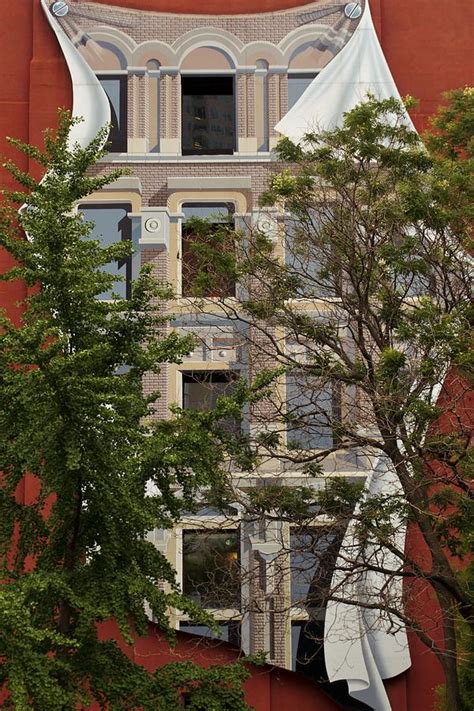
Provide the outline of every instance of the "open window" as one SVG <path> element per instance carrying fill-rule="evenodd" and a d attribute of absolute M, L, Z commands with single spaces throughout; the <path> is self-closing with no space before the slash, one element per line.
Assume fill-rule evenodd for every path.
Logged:
<path fill-rule="evenodd" d="M 181 291 L 183 296 L 224 297 L 234 297 L 236 292 L 236 281 L 233 275 L 233 256 L 234 252 L 233 219 L 234 205 L 230 203 L 185 203 L 182 207 L 184 218 L 182 229 L 181 254 Z M 207 221 L 203 229 L 197 229 L 194 222 L 196 218 Z"/>
<path fill-rule="evenodd" d="M 114 153 L 121 152 L 127 152 L 127 75 L 96 75 L 108 98 L 111 111 L 111 128 L 109 136 L 110 151 Z"/>
<path fill-rule="evenodd" d="M 235 84 L 233 76 L 183 76 L 181 80 L 182 94 L 182 155 L 190 155 L 233 154 L 235 147 Z"/>
<path fill-rule="evenodd" d="M 132 237 L 132 223 L 128 214 L 133 210 L 130 203 L 111 203 L 89 204 L 79 204 L 78 209 L 83 215 L 85 220 L 95 223 L 91 233 L 91 237 L 100 241 L 102 247 L 108 247 L 119 241 L 130 241 Z M 114 283 L 113 289 L 100 295 L 98 299 L 110 299 L 113 292 L 122 298 L 130 298 L 132 278 L 132 255 L 123 259 L 105 265 L 101 268 L 105 272 L 122 278 Z"/>

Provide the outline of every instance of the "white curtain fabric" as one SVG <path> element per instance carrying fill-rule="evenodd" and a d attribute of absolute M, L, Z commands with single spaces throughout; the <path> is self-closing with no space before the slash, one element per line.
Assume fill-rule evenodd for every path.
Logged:
<path fill-rule="evenodd" d="M 315 78 L 297 102 L 275 127 L 278 132 L 288 137 L 294 142 L 300 142 L 306 132 L 315 130 L 320 131 L 333 129 L 341 125 L 344 113 L 348 112 L 364 99 L 369 91 L 379 99 L 400 96 L 381 48 L 372 20 L 368 0 L 366 0 L 365 8 L 359 24 L 349 41 L 335 57 Z M 407 112 L 405 118 L 407 125 L 415 129 Z"/>
<path fill-rule="evenodd" d="M 85 120 L 72 127 L 69 138 L 70 147 L 77 143 L 82 147 L 86 147 L 104 125 L 110 123 L 111 117 L 110 106 L 106 95 L 93 71 L 70 40 L 50 11 L 48 0 L 40 0 L 47 19 L 57 38 L 67 64 L 71 78 L 73 93 L 73 103 L 72 116 L 81 117 Z"/>
<path fill-rule="evenodd" d="M 391 678 L 407 670 L 411 664 L 407 636 L 403 624 L 395 617 L 379 609 L 364 608 L 363 604 L 378 603 L 382 598 L 388 608 L 401 609 L 403 588 L 402 578 L 396 574 L 401 562 L 397 556 L 386 548 L 382 549 L 369 544 L 361 546 L 358 541 L 355 521 L 351 522 L 342 543 L 331 585 L 332 594 L 337 598 L 355 603 L 359 601 L 361 605 L 329 600 L 326 611 L 324 652 L 328 676 L 331 681 L 347 680 L 350 695 L 378 711 L 391 711 L 391 706 L 382 679 Z M 403 491 L 391 461 L 380 455 L 368 477 L 364 497 L 383 496 L 389 500 L 394 497 L 403 498 Z M 394 547 L 403 552 L 406 529 L 402 521 L 393 516 L 392 521 L 395 531 L 391 541 Z M 348 573 L 353 561 L 357 572 L 357 562 L 372 564 L 394 572 L 394 575 L 371 571 Z"/>

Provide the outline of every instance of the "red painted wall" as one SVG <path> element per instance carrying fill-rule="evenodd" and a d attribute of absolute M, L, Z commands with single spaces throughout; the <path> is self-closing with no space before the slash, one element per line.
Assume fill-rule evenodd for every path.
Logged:
<path fill-rule="evenodd" d="M 434 112 L 444 91 L 474 83 L 474 3 L 470 0 L 440 0 L 435 4 L 429 0 L 371 0 L 372 13 L 390 67 L 402 95 L 410 94 L 420 100 L 419 106 L 412 114 L 418 130 L 426 128 L 428 116 Z M 43 15 L 39 0 L 20 0 L 9 2 L 3 1 L 0 7 L 0 154 L 39 174 L 38 166 L 32 165 L 5 141 L 5 135 L 13 135 L 25 141 L 41 145 L 42 130 L 55 125 L 57 106 L 71 106 L 71 92 L 68 74 L 57 43 Z M 302 710 L 334 711 L 336 707 L 317 687 L 298 675 L 281 670 L 255 669 L 246 687 L 248 701 L 259 711 L 294 711 L 295 706 Z M 411 640 L 413 665 L 408 673 L 388 682 L 387 687 L 395 711 L 430 711 L 433 707 L 433 688 L 442 681 L 439 665 L 417 640 Z M 196 645 L 180 636 L 175 652 L 171 652 L 156 629 L 151 626 L 149 637 L 138 640 L 131 652 L 138 661 L 153 669 L 180 655 L 206 664 L 235 658 L 236 652 L 223 645 L 196 651 Z M 204 13 L 221 12 L 221 0 L 204 0 L 200 3 L 190 0 L 95 0 L 115 5 L 162 11 Z M 226 0 L 226 13 L 261 12 L 300 5 L 303 0 Z M 6 308 L 14 320 L 18 321 L 20 312 L 16 304 L 26 293 L 22 283 L 6 284 L 0 281 L 0 307 Z M 11 265 L 8 256 L 0 252 L 0 270 L 4 271 Z M 0 175 L 1 186 L 14 187 L 2 168 Z M 106 625 L 103 634 L 115 634 L 114 625 Z M 429 609 L 433 602 L 427 599 L 423 602 Z"/>
<path fill-rule="evenodd" d="M 245 700 L 258 711 L 295 711 L 296 707 L 300 711 L 340 711 L 340 707 L 336 704 L 315 684 L 298 674 L 266 665 L 257 667 L 249 664 L 251 675 L 245 684 Z M 171 648 L 157 626 L 150 623 L 148 637 L 137 638 L 133 647 L 122 644 L 122 648 L 135 662 L 143 665 L 147 670 L 152 671 L 168 663 L 191 660 L 205 667 L 217 664 L 227 664 L 236 660 L 241 652 L 229 644 L 207 640 L 198 640 L 190 635 L 178 632 L 176 646 Z M 100 630 L 101 638 L 108 638 L 119 639 L 119 633 L 115 623 L 103 623 Z"/>

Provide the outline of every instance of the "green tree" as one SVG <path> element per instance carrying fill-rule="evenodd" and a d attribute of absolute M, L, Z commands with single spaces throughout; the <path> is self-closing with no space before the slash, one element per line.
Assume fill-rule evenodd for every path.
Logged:
<path fill-rule="evenodd" d="M 236 246 L 233 269 L 240 282 L 241 303 L 212 299 L 212 312 L 240 323 L 240 333 L 247 334 L 250 364 L 264 361 L 281 384 L 270 393 L 261 419 L 263 432 L 252 443 L 257 456 L 282 460 L 309 476 L 320 479 L 329 468 L 382 455 L 397 472 L 404 495 L 379 495 L 361 501 L 356 517 L 359 542 L 369 541 L 369 558 L 345 554 L 346 579 L 371 571 L 404 582 L 405 595 L 392 599 L 388 582 L 366 604 L 393 619 L 394 630 L 401 623 L 410 627 L 437 656 L 446 674 L 449 709 L 462 709 L 458 678 L 457 619 L 463 618 L 471 641 L 474 629 L 474 600 L 471 587 L 457 571 L 472 550 L 472 452 L 469 448 L 470 424 L 464 401 L 472 382 L 471 324 L 472 320 L 472 261 L 466 252 L 472 236 L 472 125 L 473 119 L 472 90 L 458 91 L 438 118 L 429 151 L 404 120 L 405 108 L 395 99 L 380 101 L 371 96 L 345 115 L 342 126 L 331 131 L 308 133 L 300 146 L 284 138 L 277 147 L 283 169 L 272 178 L 262 201 L 262 218 L 234 237 Z M 348 488 L 329 484 L 321 494 L 301 491 L 307 504 L 317 502 L 329 510 L 337 527 L 347 518 Z M 422 612 L 409 605 L 412 590 L 422 587 L 437 601 L 441 617 L 431 630 L 421 620 Z M 401 520 L 418 528 L 426 553 L 419 558 L 393 543 Z M 389 548 L 399 564 L 386 570 L 375 551 Z M 275 516 L 277 495 L 269 490 L 268 508 Z M 341 587 L 326 592 L 332 599 L 341 595 Z M 259 511 L 265 510 L 265 497 L 259 497 Z M 214 277 L 208 268 L 203 272 L 208 282 Z M 197 279 L 196 296 L 203 284 Z"/>
<path fill-rule="evenodd" d="M 106 133 L 102 132 L 87 148 L 68 148 L 68 134 L 74 120 L 61 112 L 57 133 L 46 132 L 44 150 L 12 142 L 46 171 L 40 183 L 10 163 L 5 165 L 23 189 L 8 193 L 0 214 L 0 243 L 18 263 L 3 279 L 22 279 L 30 289 L 19 329 L 3 314 L 0 341 L 0 445 L 1 495 L 0 682 L 4 708 L 50 710 L 85 708 L 94 700 L 104 709 L 180 709 L 182 693 L 187 692 L 190 708 L 234 711 L 248 708 L 243 700 L 242 683 L 248 672 L 239 664 L 205 670 L 189 662 L 159 669 L 152 675 L 130 660 L 115 641 L 99 640 L 97 623 L 114 619 L 125 641 L 131 643 L 133 632 L 148 633 L 145 600 L 160 626 L 172 636 L 168 623 L 168 607 L 176 607 L 207 624 L 213 621 L 180 595 L 172 568 L 145 535 L 156 527 L 171 527 L 183 510 L 190 507 L 200 486 L 222 487 L 225 474 L 208 421 L 196 413 L 184 422 L 153 424 L 152 405 L 158 394 L 145 398 L 141 390 L 143 373 L 158 370 L 161 363 L 176 362 L 192 347 L 189 339 L 164 334 L 155 301 L 167 296 L 144 268 L 134 283 L 131 299 L 102 300 L 97 296 L 113 288 L 114 277 L 103 270 L 106 264 L 130 255 L 130 246 L 123 243 L 104 248 L 90 236 L 92 226 L 73 210 L 78 201 L 118 177 L 88 177 L 87 172 L 101 155 Z M 33 501 L 24 501 L 20 494 L 25 475 L 36 482 L 37 494 Z M 167 583 L 168 593 L 159 589 L 162 582 Z M 19 220 L 16 207 L 23 204 Z"/>

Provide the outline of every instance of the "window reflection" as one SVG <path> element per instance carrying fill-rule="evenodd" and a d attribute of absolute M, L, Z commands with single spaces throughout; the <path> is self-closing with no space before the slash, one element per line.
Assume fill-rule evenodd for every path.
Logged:
<path fill-rule="evenodd" d="M 219 531 L 183 531 L 183 593 L 202 607 L 219 609 L 230 608 L 237 609 L 240 604 L 239 553 L 239 532 L 233 528 Z"/>

